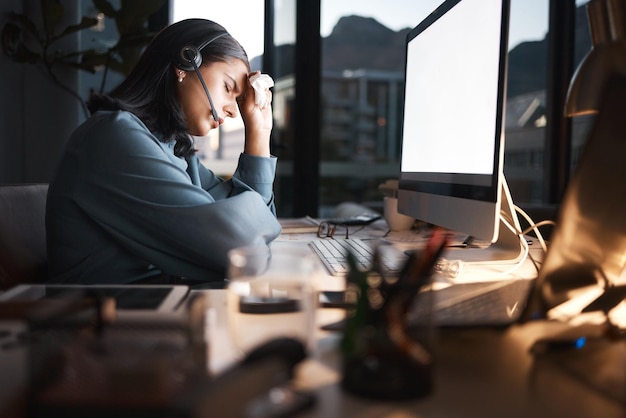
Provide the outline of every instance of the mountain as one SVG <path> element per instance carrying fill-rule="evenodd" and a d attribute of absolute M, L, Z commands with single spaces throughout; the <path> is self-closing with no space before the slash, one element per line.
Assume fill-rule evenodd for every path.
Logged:
<path fill-rule="evenodd" d="M 519 44 L 509 52 L 508 95 L 512 97 L 545 89 L 547 75 L 548 43 L 547 35 L 543 40 L 524 42 Z M 579 63 L 591 47 L 591 40 L 585 5 L 577 7 L 575 18 L 576 25 L 575 28 L 574 62 Z"/>
<path fill-rule="evenodd" d="M 547 39 L 539 41 L 530 41 L 521 43 L 509 52 L 509 61 L 507 93 L 509 97 L 512 97 L 545 89 L 547 73 Z"/>
<path fill-rule="evenodd" d="M 362 69 L 404 72 L 405 40 L 410 28 L 394 31 L 381 24 L 373 18 L 350 15 L 340 19 L 329 36 L 322 39 L 322 71 L 342 71 L 346 69 Z M 548 43 L 547 37 L 542 40 L 525 42 L 519 44 L 509 52 L 508 94 L 513 96 L 545 89 L 546 84 Z M 579 6 L 576 11 L 576 29 L 575 62 L 579 62 L 590 48 L 591 44 L 585 6 Z M 273 75 L 277 78 L 293 73 L 294 53 L 293 45 L 279 45 L 276 50 L 277 64 Z M 255 57 L 252 61 L 252 68 L 260 68 L 260 57 Z"/>
<path fill-rule="evenodd" d="M 340 19 L 329 36 L 322 40 L 322 69 L 327 70 L 364 69 L 395 71 L 404 71 L 405 41 L 409 28 L 396 32 L 379 23 L 375 19 L 356 16 L 347 16 Z"/>

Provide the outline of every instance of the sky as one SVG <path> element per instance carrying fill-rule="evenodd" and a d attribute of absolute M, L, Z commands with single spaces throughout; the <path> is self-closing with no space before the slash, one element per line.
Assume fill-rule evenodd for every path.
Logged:
<path fill-rule="evenodd" d="M 263 16 L 264 0 L 231 0 L 216 7 L 214 2 L 191 0 L 172 0 L 172 16 L 175 21 L 191 17 L 204 17 L 221 24 L 239 41 L 246 50 L 250 58 L 263 54 Z M 321 34 L 324 38 L 329 35 L 340 17 L 354 14 L 365 17 L 373 17 L 380 23 L 393 30 L 398 30 L 409 27 L 414 27 L 440 4 L 443 0 L 384 0 L 322 0 Z M 511 9 L 510 42 L 511 48 L 524 40 L 539 40 L 545 38 L 548 21 L 548 8 L 549 0 L 511 0 Z M 275 0 L 276 8 L 287 7 L 293 0 Z M 281 41 L 280 34 L 275 34 L 278 44 L 293 41 L 285 38 Z M 576 0 L 577 4 L 585 3 L 589 0 Z M 399 7 L 391 7 L 395 3 Z"/>

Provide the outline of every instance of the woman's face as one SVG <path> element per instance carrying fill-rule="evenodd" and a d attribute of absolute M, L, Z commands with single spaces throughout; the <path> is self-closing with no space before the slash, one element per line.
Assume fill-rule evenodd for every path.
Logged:
<path fill-rule="evenodd" d="M 176 77 L 179 81 L 182 76 L 182 82 L 177 82 L 177 90 L 179 101 L 185 116 L 190 133 L 195 136 L 206 136 L 210 130 L 216 128 L 223 123 L 225 117 L 237 117 L 238 111 L 237 98 L 244 92 L 248 82 L 248 69 L 245 63 L 238 59 L 231 59 L 225 62 L 215 62 L 202 65 L 199 69 L 202 75 L 218 115 L 218 121 L 213 119 L 210 103 L 199 79 L 194 71 L 183 71 L 176 68 Z"/>

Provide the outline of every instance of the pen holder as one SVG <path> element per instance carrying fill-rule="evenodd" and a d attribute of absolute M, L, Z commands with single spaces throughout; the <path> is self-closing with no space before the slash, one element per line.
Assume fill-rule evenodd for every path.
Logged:
<path fill-rule="evenodd" d="M 429 394 L 432 388 L 433 351 L 434 333 L 432 314 L 432 292 L 420 291 L 430 282 L 430 272 L 416 282 L 400 278 L 394 281 L 378 275 L 374 275 L 359 271 L 352 263 L 347 279 L 347 292 L 356 302 L 355 309 L 348 314 L 341 343 L 341 349 L 343 365 L 342 386 L 345 391 L 369 398 L 396 400 L 421 398 Z M 421 309 L 411 308 L 417 304 Z"/>

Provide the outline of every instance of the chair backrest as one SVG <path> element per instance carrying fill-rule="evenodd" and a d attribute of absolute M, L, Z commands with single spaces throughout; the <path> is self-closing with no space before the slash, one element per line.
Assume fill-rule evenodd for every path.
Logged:
<path fill-rule="evenodd" d="M 15 185 L 0 185 L 0 289 L 6 289 L 20 283 L 32 283 L 43 282 L 47 277 L 47 262 L 45 220 L 46 201 L 48 188 L 48 184 L 17 184 Z"/>

